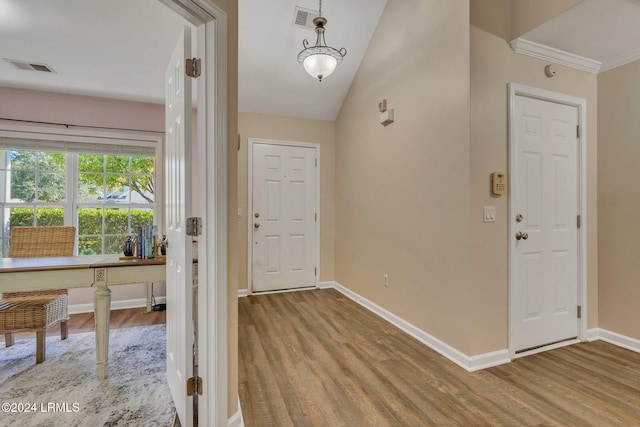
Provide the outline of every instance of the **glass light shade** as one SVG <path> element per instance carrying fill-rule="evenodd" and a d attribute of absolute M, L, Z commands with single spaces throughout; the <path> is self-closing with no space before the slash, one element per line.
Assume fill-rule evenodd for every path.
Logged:
<path fill-rule="evenodd" d="M 303 65 L 307 73 L 312 77 L 322 79 L 327 77 L 333 73 L 338 65 L 338 61 L 333 56 L 325 54 L 313 54 L 304 59 Z"/>

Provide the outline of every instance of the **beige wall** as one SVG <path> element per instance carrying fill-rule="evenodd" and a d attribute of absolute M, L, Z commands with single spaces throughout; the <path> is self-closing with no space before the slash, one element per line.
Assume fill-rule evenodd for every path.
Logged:
<path fill-rule="evenodd" d="M 228 375 L 227 379 L 228 397 L 227 408 L 229 417 L 235 414 L 238 409 L 238 307 L 237 300 L 238 278 L 238 239 L 236 218 L 238 185 L 237 180 L 238 159 L 237 154 L 238 127 L 238 0 L 211 0 L 227 14 L 227 136 L 227 245 L 227 323 L 228 345 L 227 351 L 228 365 Z"/>
<path fill-rule="evenodd" d="M 527 56 L 513 53 L 505 39 L 494 34 L 504 34 L 509 22 L 508 10 L 504 0 L 485 0 L 479 3 L 495 12 L 488 20 L 485 14 L 471 14 L 471 214 L 471 271 L 473 300 L 478 303 L 479 309 L 472 311 L 473 317 L 472 323 L 478 325 L 484 333 L 472 337 L 472 354 L 481 353 L 507 347 L 508 298 L 508 209 L 506 196 L 494 196 L 490 194 L 490 173 L 496 170 L 508 171 L 508 134 L 507 83 L 512 82 L 587 99 L 587 216 L 588 220 L 587 239 L 588 328 L 598 326 L 597 162 L 597 80 L 595 75 L 556 65 L 557 75 L 550 79 L 543 74 L 546 62 Z M 495 205 L 497 212 L 496 223 L 483 223 L 482 211 L 484 205 Z"/>
<path fill-rule="evenodd" d="M 334 267 L 335 227 L 335 122 L 246 113 L 239 113 L 239 127 L 241 143 L 238 153 L 238 206 L 242 211 L 242 217 L 237 219 L 239 240 L 238 255 L 239 278 L 238 285 L 240 289 L 246 289 L 248 284 L 247 271 L 247 218 L 250 213 L 247 212 L 248 202 L 247 194 L 248 185 L 247 181 L 248 177 L 247 167 L 248 161 L 248 139 L 252 138 L 311 143 L 320 144 L 320 189 L 321 193 L 320 202 L 321 207 L 320 214 L 320 281 L 331 281 L 335 279 Z"/>
<path fill-rule="evenodd" d="M 470 326 L 466 314 L 469 308 L 469 181 L 469 5 L 467 1 L 413 0 L 389 0 L 337 120 L 336 133 L 336 281 L 462 351 L 469 352 Z M 388 107 L 395 109 L 395 123 L 385 127 L 379 124 L 378 102 L 384 98 L 388 99 Z M 389 274 L 390 286 L 384 287 L 383 274 Z"/>
<path fill-rule="evenodd" d="M 640 312 L 637 305 L 640 300 L 640 287 L 637 282 L 640 275 L 640 248 L 638 241 L 640 226 L 636 220 L 640 211 L 640 169 L 637 162 L 640 157 L 640 122 L 638 118 L 640 111 L 640 60 L 598 75 L 598 136 L 600 143 L 598 147 L 599 172 L 598 177 L 598 212 L 600 217 L 598 232 L 599 254 L 599 327 L 640 340 Z"/>
<path fill-rule="evenodd" d="M 489 176 L 495 170 L 507 171 L 507 83 L 514 82 L 587 99 L 588 278 L 588 328 L 598 325 L 596 172 L 597 145 L 596 120 L 597 81 L 595 75 L 558 66 L 558 74 L 553 80 L 543 76 L 545 62 L 513 53 L 506 40 L 509 34 L 509 0 L 471 2 L 472 24 L 470 28 L 467 2 L 422 2 L 409 5 L 405 2 L 389 1 L 336 123 L 336 280 L 344 285 L 470 356 L 508 348 L 508 242 L 507 199 L 490 195 Z M 385 128 L 378 124 L 377 102 L 386 97 L 390 107 L 395 109 L 396 122 Z M 497 223 L 482 223 L 482 211 L 485 204 L 497 207 Z M 383 287 L 383 274 L 390 274 L 391 287 Z"/>
<path fill-rule="evenodd" d="M 164 105 L 125 101 L 75 95 L 71 95 L 4 87 L 0 87 L 0 118 L 69 124 L 83 126 L 108 127 L 149 131 L 164 132 Z M 120 301 L 146 298 L 146 288 L 143 284 L 116 286 L 112 287 L 112 301 Z M 69 291 L 70 304 L 93 304 L 93 289 L 73 289 Z M 154 286 L 154 293 L 156 297 L 165 295 L 165 285 L 161 283 Z"/>

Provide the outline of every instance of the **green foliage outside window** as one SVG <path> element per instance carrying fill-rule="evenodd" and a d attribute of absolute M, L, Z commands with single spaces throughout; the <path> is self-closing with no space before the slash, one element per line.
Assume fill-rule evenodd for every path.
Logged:
<path fill-rule="evenodd" d="M 66 155 L 62 153 L 56 153 L 25 151 L 9 151 L 9 159 L 12 171 L 11 188 L 11 194 L 13 199 L 29 202 L 36 200 L 40 202 L 59 202 L 65 200 L 65 175 Z"/>
<path fill-rule="evenodd" d="M 109 234 L 103 238 L 102 221 L 103 208 L 83 208 L 78 211 L 78 228 L 79 234 L 78 251 L 80 255 L 102 254 L 102 241 L 105 240 L 105 254 L 113 254 L 120 253 L 122 242 L 130 234 L 127 226 L 129 211 L 122 209 L 104 209 L 105 227 L 104 234 Z M 59 226 L 64 225 L 64 210 L 60 208 L 36 208 L 37 226 Z M 9 226 L 34 226 L 33 208 L 11 208 Z M 140 226 L 153 224 L 153 210 L 131 210 L 131 225 L 133 233 Z"/>

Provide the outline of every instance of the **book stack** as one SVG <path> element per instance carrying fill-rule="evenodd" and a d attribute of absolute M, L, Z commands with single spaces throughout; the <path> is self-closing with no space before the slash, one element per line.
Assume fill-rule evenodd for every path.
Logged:
<path fill-rule="evenodd" d="M 158 227 L 155 225 L 146 226 L 138 227 L 137 244 L 137 259 L 151 259 L 155 258 L 156 253 L 156 244 L 158 233 Z"/>

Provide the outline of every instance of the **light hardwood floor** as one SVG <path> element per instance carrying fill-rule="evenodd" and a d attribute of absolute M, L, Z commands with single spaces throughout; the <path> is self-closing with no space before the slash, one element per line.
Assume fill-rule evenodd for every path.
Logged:
<path fill-rule="evenodd" d="M 602 342 L 583 343 L 515 360 L 511 363 L 470 374 L 333 289 L 306 291 L 239 298 L 239 395 L 246 426 L 495 426 L 640 426 L 640 354 Z"/>
<path fill-rule="evenodd" d="M 112 310 L 110 316 L 110 329 L 129 327 L 141 326 L 166 323 L 166 311 L 154 311 L 147 313 L 144 307 L 130 309 Z M 68 333 L 75 333 L 95 331 L 95 322 L 93 313 L 71 314 L 68 323 Z M 47 337 L 60 336 L 60 326 L 57 324 L 47 329 Z M 35 332 L 14 334 L 14 341 L 21 339 L 30 338 L 35 339 Z M 4 334 L 0 334 L 0 348 L 4 348 Z"/>

